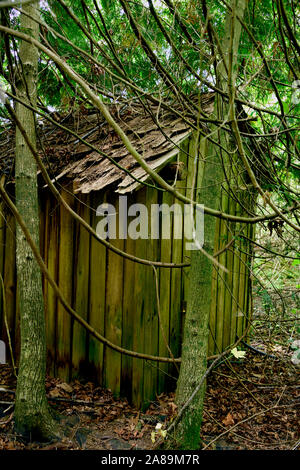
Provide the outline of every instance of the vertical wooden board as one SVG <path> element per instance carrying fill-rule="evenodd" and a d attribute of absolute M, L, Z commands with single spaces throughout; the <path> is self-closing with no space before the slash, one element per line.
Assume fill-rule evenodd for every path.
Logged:
<path fill-rule="evenodd" d="M 243 314 L 238 317 L 237 326 L 237 332 L 238 336 L 242 335 L 244 331 L 244 328 L 247 322 L 247 306 L 245 303 L 245 294 L 247 279 L 247 267 L 246 265 L 247 261 L 246 247 L 242 237 L 239 241 L 239 255 L 240 261 L 239 280 L 239 284 L 238 301 Z M 243 205 L 247 205 L 247 196 L 243 190 L 240 197 Z M 248 235 L 248 226 L 244 224 L 241 224 L 242 233 Z M 240 210 L 241 215 L 246 215 L 245 210 L 242 207 Z"/>
<path fill-rule="evenodd" d="M 45 201 L 44 210 L 44 234 L 43 245 L 44 243 L 43 250 L 43 259 L 46 265 L 47 267 L 48 265 L 48 258 L 49 236 L 49 227 L 50 219 L 49 221 L 50 204 L 50 200 L 48 196 Z M 48 284 L 47 279 L 46 281 L 44 274 L 42 277 L 42 282 L 43 290 L 45 305 L 45 315 L 47 315 L 47 302 Z M 47 321 L 47 316 L 46 318 L 46 323 Z"/>
<path fill-rule="evenodd" d="M 146 274 L 145 295 L 145 314 L 144 337 L 144 349 L 145 353 L 157 356 L 158 352 L 158 322 L 155 274 L 152 267 L 148 266 Z M 158 364 L 150 361 L 145 361 L 144 366 L 144 406 L 146 407 L 155 397 L 157 390 L 157 371 Z M 149 234 L 150 234 L 151 204 L 158 204 L 158 197 L 157 190 L 148 187 L 146 191 L 147 204 L 149 219 Z M 147 259 L 157 261 L 159 241 L 151 238 L 147 240 Z M 159 229 L 159 226 L 153 227 L 151 225 L 151 230 L 154 229 L 154 232 Z M 158 282 L 158 288 L 159 286 L 159 270 L 157 270 Z"/>
<path fill-rule="evenodd" d="M 245 301 L 246 294 L 248 281 L 247 276 L 248 271 L 247 264 L 247 254 L 242 252 L 245 251 L 245 246 L 241 241 L 241 250 L 242 250 L 240 255 L 241 259 L 240 280 L 239 302 L 243 310 L 244 315 L 241 318 L 241 335 L 244 331 L 245 326 L 247 323 L 247 318 L 248 314 L 247 309 L 247 305 Z"/>
<path fill-rule="evenodd" d="M 198 143 L 198 137 L 193 136 L 189 140 L 188 155 L 186 164 L 187 170 L 187 174 L 185 182 L 186 186 L 185 193 L 186 197 L 191 199 L 195 199 L 197 180 L 198 175 L 201 170 L 199 166 Z M 192 241 L 185 236 L 190 231 L 188 229 L 191 225 L 190 217 L 186 215 L 184 218 L 184 233 L 183 256 L 183 262 L 189 262 L 190 258 L 191 252 L 186 250 L 186 243 Z M 182 273 L 183 293 L 183 300 L 187 303 L 188 292 L 189 278 L 188 280 L 189 272 L 189 268 L 184 268 Z M 192 231 L 191 227 L 190 232 Z"/>
<path fill-rule="evenodd" d="M 209 328 L 208 351 L 208 356 L 213 355 L 217 353 L 216 346 L 216 336 L 217 314 L 217 309 L 218 287 L 218 267 L 214 265 L 212 272 L 212 282 L 211 299 L 211 303 L 209 324 Z M 217 218 L 216 225 L 215 246 L 214 250 L 216 253 L 219 249 L 219 238 L 220 234 L 221 220 Z"/>
<path fill-rule="evenodd" d="M 47 191 L 46 191 L 39 193 L 39 232 L 40 250 L 40 254 L 45 264 L 47 264 L 45 258 L 45 248 L 47 236 L 47 200 Z M 42 284 L 43 294 L 44 296 L 44 282 L 45 284 L 43 272 L 42 274 L 41 272 L 42 280 Z M 45 309 L 45 315 L 46 313 L 46 307 Z"/>
<path fill-rule="evenodd" d="M 234 283 L 234 289 L 237 307 L 237 314 L 235 332 L 235 337 L 240 337 L 244 330 L 244 326 L 247 321 L 247 306 L 241 293 L 247 291 L 247 286 L 246 284 L 248 279 L 247 268 L 245 263 L 247 256 L 244 252 L 248 250 L 247 245 L 244 240 L 240 235 L 245 234 L 251 226 L 238 223 L 236 227 L 236 233 L 242 232 L 238 236 L 236 242 L 236 253 L 235 255 L 237 267 L 236 280 Z M 248 216 L 248 214 L 242 206 L 247 206 L 248 192 L 244 186 L 243 181 L 239 181 L 238 198 L 242 205 L 237 203 L 236 208 L 236 216 Z"/>
<path fill-rule="evenodd" d="M 251 301 L 249 293 L 250 293 L 250 279 L 249 268 L 250 256 L 246 255 L 245 258 L 245 267 L 244 292 L 243 307 L 245 314 L 243 318 L 243 333 L 250 321 L 251 313 Z M 245 243 L 243 245 L 243 250 L 248 251 L 250 247 L 249 248 L 249 244 Z M 249 232 L 247 230 L 247 236 L 249 236 Z"/>
<path fill-rule="evenodd" d="M 244 307 L 245 313 L 243 325 L 243 332 L 247 328 L 252 319 L 252 307 L 253 309 L 252 300 L 252 271 L 251 273 L 252 265 L 252 257 L 253 245 L 247 240 L 243 239 L 243 250 L 247 252 L 246 259 L 246 263 L 247 263 L 245 275 L 246 277 L 245 282 L 246 286 L 245 291 Z M 246 231 L 246 236 L 250 239 L 255 239 L 255 225 L 248 224 Z M 247 199 L 247 207 L 253 210 L 253 193 L 249 191 Z M 247 341 L 247 336 L 245 340 Z"/>
<path fill-rule="evenodd" d="M 118 255 L 109 250 L 108 253 L 106 287 L 106 306 L 105 329 L 105 337 L 121 347 L 122 342 L 122 324 L 123 290 L 123 266 L 124 264 L 123 257 Z M 105 386 L 113 392 L 115 396 L 120 396 L 121 367 L 121 354 L 118 352 L 106 347 L 105 350 L 105 365 L 104 370 L 105 382 Z M 118 238 L 118 216 L 117 218 L 117 240 L 109 240 L 113 245 L 123 250 L 125 241 Z M 114 205 L 118 215 L 118 199 L 108 201 Z"/>
<path fill-rule="evenodd" d="M 48 188 L 38 192 L 39 212 L 39 238 L 40 254 L 43 260 L 45 260 L 45 241 L 46 233 L 45 229 L 46 225 L 46 204 Z M 46 310 L 44 292 L 44 276 L 41 271 L 42 284 L 44 304 L 44 314 L 46 320 Z M 20 350 L 20 333 L 17 333 L 16 346 L 16 351 Z M 19 319 L 20 315 L 17 308 L 17 321 L 19 324 Z M 17 299 L 19 295 L 18 279 L 17 282 Z M 17 351 L 17 357 L 19 354 Z M 19 305 L 19 302 L 16 303 Z"/>
<path fill-rule="evenodd" d="M 217 276 L 218 274 L 217 290 L 218 294 L 217 299 L 216 328 L 216 340 L 215 344 L 217 353 L 222 352 L 223 334 L 224 318 L 225 296 L 225 289 L 226 291 L 225 283 L 226 277 L 224 271 L 218 268 Z M 221 220 L 220 224 L 219 245 L 219 249 L 223 249 L 227 243 L 228 231 L 227 224 L 227 220 Z M 222 193 L 221 209 L 224 213 L 228 211 L 228 198 L 224 190 Z M 225 250 L 224 252 L 220 254 L 218 260 L 221 265 L 226 266 L 227 254 Z"/>
<path fill-rule="evenodd" d="M 169 333 L 170 327 L 169 323 L 170 321 L 170 307 L 171 285 L 171 268 L 161 268 L 159 277 L 160 311 L 160 319 L 158 331 L 159 339 L 159 346 L 158 348 L 159 356 L 164 357 L 169 357 L 170 355 L 167 347 L 170 343 Z M 170 240 L 160 239 L 160 260 L 169 264 L 172 260 L 172 244 Z M 167 363 L 159 363 L 158 382 L 158 394 L 166 391 L 167 378 L 169 366 Z M 172 205 L 173 197 L 169 192 L 162 193 L 161 202 L 170 206 Z M 160 235 L 161 236 L 165 217 L 161 216 Z"/>
<path fill-rule="evenodd" d="M 144 352 L 144 330 L 145 308 L 145 301 L 144 297 L 145 293 L 145 289 L 147 289 L 146 280 L 147 271 L 148 267 L 135 262 L 135 290 L 133 294 L 134 314 L 133 339 L 133 350 L 139 352 Z M 132 363 L 132 402 L 137 407 L 141 407 L 143 400 L 144 360 L 133 358 Z M 145 259 L 147 256 L 147 240 L 138 239 L 136 242 L 136 256 Z M 146 204 L 146 189 L 144 188 L 136 192 L 136 202 Z"/>
<path fill-rule="evenodd" d="M 237 330 L 238 336 L 241 336 L 243 332 L 244 328 L 245 320 L 247 313 L 245 310 L 244 300 L 245 298 L 245 290 L 246 268 L 246 256 L 241 250 L 239 253 L 240 259 L 239 282 L 238 302 L 243 313 L 243 315 L 238 316 L 237 326 Z M 242 242 L 240 242 L 240 246 L 243 251 Z"/>
<path fill-rule="evenodd" d="M 181 269 L 175 269 L 171 270 L 171 287 L 170 310 L 170 348 L 174 357 L 177 358 L 181 352 L 182 337 L 181 318 Z M 182 241 L 173 239 L 172 248 L 172 263 L 181 263 L 182 259 Z M 170 364 L 169 371 L 170 376 L 177 377 L 177 371 L 173 364 Z M 173 232 L 176 228 L 176 220 L 173 219 Z M 172 382 L 168 381 L 170 386 L 174 385 L 173 379 Z"/>
<path fill-rule="evenodd" d="M 198 164 L 195 170 L 197 172 L 196 174 L 195 195 L 196 201 L 200 202 L 201 204 L 201 188 L 203 184 L 203 178 L 204 172 L 205 162 L 209 157 L 208 147 L 207 143 L 207 139 L 201 138 L 200 137 L 200 141 L 197 141 L 195 136 L 196 143 L 195 141 L 194 147 L 196 144 L 196 146 L 193 151 L 196 151 L 198 154 Z"/>
<path fill-rule="evenodd" d="M 59 238 L 59 244 L 58 249 L 59 253 L 58 280 L 59 287 L 64 297 L 71 306 L 72 302 L 73 278 L 74 278 L 73 265 L 74 219 L 66 209 L 61 204 L 60 209 Z M 58 300 L 57 307 L 57 328 L 56 335 L 57 339 L 56 348 L 56 353 L 57 373 L 60 378 L 66 381 L 70 379 L 71 342 L 71 318 L 69 314 Z M 61 189 L 61 195 L 72 208 L 74 204 L 74 196 L 68 191 Z"/>
<path fill-rule="evenodd" d="M 48 196 L 45 201 L 44 212 L 45 212 L 44 217 L 45 222 L 44 223 L 44 237 L 43 244 L 44 242 L 43 251 L 43 259 L 46 266 L 49 267 L 48 264 L 49 242 L 50 230 L 49 226 L 50 226 L 49 216 L 50 212 L 50 200 Z M 47 367 L 48 365 L 48 288 L 49 284 L 44 275 L 42 277 L 42 284 L 44 301 L 45 311 L 45 318 L 46 334 L 47 356 Z"/>
<path fill-rule="evenodd" d="M 43 259 L 44 256 L 44 252 L 45 224 L 45 214 L 46 198 L 46 194 L 42 192 L 43 193 L 39 193 L 39 232 L 40 252 L 40 253 Z"/>
<path fill-rule="evenodd" d="M 14 216 L 10 213 L 6 212 L 6 225 L 5 248 L 4 275 L 4 280 L 6 304 L 7 321 L 10 335 L 13 343 L 14 339 L 15 316 L 16 312 L 16 259 L 15 255 L 16 251 L 16 226 Z M 7 342 L 6 328 L 4 326 L 3 333 L 3 339 Z"/>
<path fill-rule="evenodd" d="M 3 281 L 4 279 L 4 270 L 5 250 L 5 213 L 4 214 L 5 208 L 4 204 L 1 200 L 0 203 L 0 273 L 2 277 Z M 4 321 L 3 314 L 3 290 L 1 286 L 0 291 L 0 334 L 1 334 Z"/>
<path fill-rule="evenodd" d="M 97 330 L 100 334 L 104 335 L 105 325 L 105 301 L 106 279 L 106 268 L 107 248 L 91 235 L 90 248 L 90 272 L 89 276 L 90 280 L 89 309 L 89 322 L 91 326 Z M 104 349 L 104 345 L 89 334 L 88 343 L 88 351 L 89 369 L 91 373 L 102 386 L 103 381 L 103 371 Z M 92 210 L 91 221 L 91 225 L 95 231 L 99 219 L 96 215 L 97 206 L 104 202 L 104 193 L 97 193 L 91 196 L 91 204 Z"/>
<path fill-rule="evenodd" d="M 59 241 L 58 237 L 59 219 L 59 207 L 56 200 L 50 195 L 47 204 L 48 208 L 47 213 L 48 222 L 47 223 L 48 233 L 45 237 L 45 257 L 50 275 L 57 283 L 58 259 L 58 251 Z M 56 371 L 56 321 L 57 299 L 53 290 L 49 283 L 45 280 L 46 289 L 45 290 L 45 301 L 46 323 L 46 338 L 48 354 L 47 355 L 47 366 L 48 372 L 52 375 L 54 375 Z"/>
<path fill-rule="evenodd" d="M 245 275 L 246 271 L 245 266 L 245 254 L 244 256 L 241 252 L 239 253 L 240 259 L 239 280 L 238 302 L 242 312 L 243 313 L 239 315 L 237 319 L 237 334 L 239 338 L 242 335 L 243 331 L 244 321 L 245 323 L 245 317 L 247 313 L 244 309 L 244 293 L 245 295 L 244 289 Z"/>
<path fill-rule="evenodd" d="M 221 300 L 223 305 L 219 304 L 222 310 L 219 310 L 218 314 L 222 319 L 223 326 L 222 333 L 222 340 L 221 345 L 222 351 L 229 345 L 230 339 L 232 294 L 232 282 L 233 260 L 233 255 L 231 249 L 227 247 L 224 258 L 224 261 L 227 272 L 220 272 L 220 276 L 223 278 L 221 294 Z M 230 193 L 230 189 L 229 188 L 235 184 L 234 172 L 234 168 L 227 155 L 225 156 L 225 168 L 227 179 L 224 184 L 223 196 L 225 200 L 226 213 L 234 213 L 235 209 L 234 205 L 234 201 Z M 224 245 L 228 244 L 232 237 L 233 223 L 224 220 L 225 229 L 226 236 L 224 240 Z"/>
<path fill-rule="evenodd" d="M 128 260 L 124 260 L 123 299 L 122 337 L 122 347 L 126 349 L 133 350 L 133 345 L 135 322 L 135 310 L 136 306 L 134 300 L 134 295 L 136 286 L 135 269 L 135 262 Z M 121 396 L 132 397 L 132 372 L 133 362 L 132 357 L 123 354 L 121 362 Z M 136 241 L 128 237 L 126 238 L 124 247 L 125 251 L 135 256 L 136 246 Z M 128 199 L 128 206 L 134 202 L 134 198 L 130 197 Z"/>
<path fill-rule="evenodd" d="M 239 284 L 240 268 L 240 260 L 239 245 L 240 243 L 239 238 L 240 224 L 236 222 L 234 232 L 236 238 L 233 247 L 234 256 L 233 265 L 233 284 L 232 291 L 233 295 L 232 302 L 232 316 L 230 338 L 230 342 L 233 343 L 237 339 L 238 335 L 237 331 L 238 319 L 243 315 L 243 311 L 238 301 L 239 290 L 240 288 Z M 235 216 L 240 216 L 241 210 L 240 206 L 238 202 L 236 202 Z"/>
<path fill-rule="evenodd" d="M 185 194 L 189 199 L 201 201 L 201 197 L 200 188 L 203 176 L 204 164 L 207 146 L 205 140 L 199 141 L 200 136 L 196 133 L 190 137 L 188 144 L 188 153 L 186 165 L 187 169 L 187 174 L 185 182 Z M 190 261 L 191 255 L 191 251 L 186 249 L 186 243 L 191 243 L 192 225 L 190 214 L 184 214 L 184 223 L 183 253 L 183 257 L 182 261 L 186 262 Z M 182 279 L 183 291 L 182 296 L 184 303 L 184 311 L 187 304 L 189 280 L 189 268 L 184 268 L 182 271 Z M 197 212 L 193 209 L 194 215 Z"/>
<path fill-rule="evenodd" d="M 88 300 L 89 292 L 89 258 L 90 236 L 86 229 L 78 223 L 76 223 L 76 239 L 75 248 L 76 252 L 74 256 L 76 263 L 74 267 L 75 272 L 74 287 L 74 306 L 77 313 L 86 320 L 88 319 L 88 308 L 89 304 Z M 85 375 L 87 339 L 87 333 L 84 327 L 74 320 L 73 326 L 72 347 L 72 371 L 71 373 L 73 378 L 84 377 Z M 77 199 L 76 204 L 76 210 L 87 223 L 90 223 L 90 219 L 89 196 L 83 196 L 79 195 Z"/>
<path fill-rule="evenodd" d="M 171 270 L 171 287 L 170 310 L 170 348 L 175 358 L 179 356 L 181 352 L 182 336 L 182 324 L 181 320 L 182 312 L 182 291 L 183 287 L 182 282 L 182 268 L 177 268 Z M 179 201 L 174 199 L 174 203 L 178 204 L 181 208 L 181 217 L 178 215 L 173 217 L 173 228 L 172 251 L 172 263 L 182 263 L 183 253 L 183 243 L 184 229 L 183 224 L 184 204 Z M 186 165 L 187 159 L 186 153 L 189 147 L 189 142 L 187 139 L 182 145 L 184 152 L 180 152 L 178 159 Z M 183 194 L 186 194 L 186 181 L 185 179 L 181 181 L 177 181 L 176 186 L 177 191 Z M 172 363 L 169 368 L 170 376 L 177 376 L 177 371 L 174 365 Z M 179 233 L 181 230 L 181 239 L 174 239 L 175 233 Z"/>
<path fill-rule="evenodd" d="M 230 337 L 232 317 L 232 306 L 233 272 L 233 265 L 234 263 L 232 247 L 227 249 L 226 266 L 228 271 L 225 275 L 225 292 L 223 320 L 223 350 L 230 345 Z M 228 229 L 227 243 L 229 243 L 234 235 L 234 224 L 229 222 L 227 225 Z M 235 213 L 235 201 L 229 196 L 228 207 L 228 213 L 233 214 Z"/>
<path fill-rule="evenodd" d="M 199 139 L 197 135 L 198 134 L 194 134 L 187 143 L 188 154 L 185 161 L 186 166 L 187 170 L 186 183 L 185 193 L 188 198 L 192 199 L 196 199 L 197 189 L 198 184 L 197 179 L 201 183 L 203 172 L 203 151 L 199 156 Z M 201 158 L 201 162 L 199 162 L 199 158 Z"/>

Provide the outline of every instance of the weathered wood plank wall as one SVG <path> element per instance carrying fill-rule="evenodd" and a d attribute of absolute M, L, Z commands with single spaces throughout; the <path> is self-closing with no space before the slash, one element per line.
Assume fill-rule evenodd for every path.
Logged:
<path fill-rule="evenodd" d="M 107 249 L 92 237 L 44 190 L 41 196 L 41 251 L 51 273 L 69 302 L 95 328 L 113 342 L 125 348 L 160 356 L 169 356 L 167 343 L 176 358 L 180 355 L 184 317 L 188 287 L 188 269 L 157 269 L 157 285 L 154 271 L 151 267 L 138 264 L 124 259 Z M 47 333 L 48 357 L 48 371 L 66 381 L 77 377 L 88 377 L 111 389 L 116 395 L 123 394 L 138 406 L 145 405 L 155 398 L 156 394 L 175 387 L 176 368 L 172 365 L 152 363 L 120 354 L 106 347 L 88 335 L 82 327 L 73 321 L 57 300 L 50 286 L 43 279 Z M 250 248 L 239 235 L 242 228 L 248 237 L 252 236 L 252 227 L 243 227 L 218 220 L 215 247 L 215 251 L 223 249 L 234 236 L 235 242 L 217 258 L 229 270 L 226 274 L 219 269 L 214 269 L 212 293 L 209 348 L 209 355 L 217 353 L 235 341 L 243 333 L 250 311 L 250 281 L 248 268 Z M 7 210 L 0 205 L 0 271 L 4 279 L 9 329 L 15 346 L 17 342 L 15 335 L 18 319 L 16 291 L 15 252 L 15 222 Z M 180 239 L 134 240 L 110 240 L 113 244 L 141 258 L 180 263 L 188 261 L 190 252 L 185 250 L 185 237 Z M 204 160 L 194 159 L 197 143 L 193 137 L 185 143 L 178 158 L 186 164 L 186 177 L 176 182 L 176 188 L 189 197 L 195 196 L 200 185 Z M 62 194 L 71 206 L 96 229 L 99 219 L 96 215 L 96 207 L 106 200 L 117 206 L 118 195 L 108 191 L 77 197 L 66 186 Z M 150 204 L 171 204 L 177 202 L 172 195 L 148 187 L 128 196 L 128 203 L 143 203 L 148 207 L 149 217 L 151 213 Z M 224 192 L 221 203 L 222 209 L 238 214 L 242 213 L 241 207 Z M 184 226 L 172 216 L 171 235 L 184 230 Z M 239 188 L 240 196 L 246 204 L 251 205 L 249 191 Z M 1 307 L 0 313 L 1 339 L 7 340 Z M 168 222 L 168 217 L 166 213 L 160 217 L 160 231 Z M 158 316 L 157 292 L 160 300 L 160 323 Z M 196 169 L 196 178 L 192 174 L 192 169 Z"/>

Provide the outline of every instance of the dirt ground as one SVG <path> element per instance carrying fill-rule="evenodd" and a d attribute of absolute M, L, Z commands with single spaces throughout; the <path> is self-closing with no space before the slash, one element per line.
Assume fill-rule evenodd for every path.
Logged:
<path fill-rule="evenodd" d="M 201 433 L 202 449 L 219 450 L 245 449 L 250 450 L 283 450 L 300 449 L 300 366 L 292 363 L 291 341 L 298 338 L 299 323 L 295 318 L 295 312 L 299 312 L 299 297 L 296 291 L 286 288 L 284 292 L 271 293 L 268 302 L 273 308 L 266 308 L 265 296 L 256 295 L 254 304 L 251 333 L 247 341 L 255 348 L 263 352 L 254 351 L 245 344 L 238 346 L 247 353 L 244 358 L 236 359 L 232 354 L 215 368 L 208 377 L 202 429 Z M 84 383 L 77 381 L 67 384 L 58 379 L 48 377 L 46 382 L 47 394 L 52 407 L 66 419 L 64 427 L 66 435 L 61 441 L 44 444 L 31 442 L 26 444 L 13 431 L 13 403 L 16 380 L 9 365 L 0 365 L 0 449 L 9 450 L 22 449 L 69 450 L 73 449 L 118 450 L 142 449 L 149 450 L 157 447 L 159 441 L 152 442 L 151 435 L 159 422 L 165 430 L 176 415 L 177 408 L 174 402 L 174 394 L 165 394 L 158 396 L 144 413 L 129 405 L 126 400 L 113 397 L 112 393 L 90 382 Z M 283 312 L 283 301 L 288 308 Z"/>
<path fill-rule="evenodd" d="M 208 380 L 202 434 L 203 448 L 215 449 L 294 449 L 300 438 L 300 392 L 299 369 L 289 361 L 267 357 L 248 351 L 244 359 L 221 363 L 211 374 Z M 77 381 L 70 384 L 51 378 L 47 378 L 47 393 L 53 407 L 68 419 L 68 435 L 59 442 L 47 444 L 25 443 L 13 433 L 13 404 L 15 381 L 9 366 L 0 366 L 0 449 L 63 449 L 152 449 L 151 433 L 155 430 L 157 423 L 161 423 L 164 429 L 176 413 L 173 394 L 159 396 L 146 412 L 142 413 L 129 405 L 126 400 L 114 398 L 110 392 L 99 387 L 90 382 L 83 384 Z"/>

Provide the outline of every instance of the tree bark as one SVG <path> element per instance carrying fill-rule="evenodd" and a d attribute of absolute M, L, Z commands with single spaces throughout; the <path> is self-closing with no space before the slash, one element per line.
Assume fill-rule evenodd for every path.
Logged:
<path fill-rule="evenodd" d="M 21 229 L 17 225 L 16 240 L 16 259 L 20 314 L 21 346 L 20 360 L 17 384 L 15 410 L 15 429 L 17 433 L 32 439 L 46 440 L 55 435 L 55 422 L 53 418 L 47 401 L 45 387 L 46 363 L 46 344 L 44 306 L 41 275 L 39 267 Z M 16 129 L 15 173 L 16 205 L 24 220 L 37 246 L 39 246 L 39 219 L 37 181 L 37 168 L 33 157 L 20 132 Z M 18 95 L 25 101 L 36 107 L 36 92 L 38 65 L 38 50 L 29 43 L 21 42 L 19 54 L 21 72 L 18 77 L 17 84 Z M 16 113 L 32 144 L 36 147 L 36 134 L 35 119 L 32 112 L 20 104 L 16 104 Z M 37 39 L 39 32 L 38 24 L 32 20 L 38 16 L 38 2 L 22 7 L 29 16 L 21 15 L 21 28 L 30 31 L 31 36 Z"/>
<path fill-rule="evenodd" d="M 191 266 L 189 276 L 190 280 L 182 350 L 182 360 L 176 393 L 176 400 L 179 410 L 188 400 L 204 375 L 207 368 L 207 357 L 212 280 L 213 265 L 210 259 L 199 251 L 193 251 L 191 255 Z M 199 449 L 200 444 L 200 432 L 202 419 L 205 390 L 205 382 L 181 418 L 174 431 L 175 447 L 187 450 Z M 210 145 L 205 163 L 199 202 L 214 209 L 218 209 L 221 203 L 221 185 L 224 178 L 220 150 Z M 225 23 L 225 35 L 223 43 L 223 55 L 225 59 L 225 65 L 222 61 L 218 69 L 219 81 L 224 90 L 228 91 L 228 73 L 229 57 L 232 53 L 232 68 L 231 83 L 235 83 L 237 72 L 237 57 L 241 31 L 241 27 L 236 19 L 233 26 L 234 34 L 231 38 L 231 23 L 232 13 L 228 11 Z M 208 254 L 213 255 L 215 236 L 216 219 L 206 214 L 204 220 L 204 229 L 205 239 L 203 248 Z M 221 97 L 217 96 L 217 117 L 222 120 L 226 119 L 228 112 L 228 104 L 221 103 Z M 237 9 L 239 15 L 243 16 L 246 0 L 231 0 L 231 6 Z M 231 142 L 223 131 L 219 130 L 220 143 L 224 146 L 231 147 Z M 228 168 L 226 155 L 222 157 L 226 173 Z"/>
<path fill-rule="evenodd" d="M 176 403 L 180 409 L 190 397 L 206 370 L 207 360 L 208 337 L 209 333 L 208 324 L 210 312 L 210 303 L 213 265 L 211 260 L 199 250 L 191 251 L 191 264 L 189 276 L 189 287 L 187 309 L 184 330 L 184 337 L 182 349 L 182 361 L 176 394 Z M 176 444 L 185 449 L 195 449 L 199 448 L 201 426 L 205 386 L 204 385 L 194 399 L 178 424 L 174 435 Z M 201 203 L 217 209 L 220 199 L 220 187 L 222 179 L 222 170 L 216 150 L 211 147 L 206 156 L 201 194 Z M 205 215 L 204 220 L 204 229 L 205 239 L 203 248 L 208 254 L 213 255 L 214 250 L 216 218 Z"/>

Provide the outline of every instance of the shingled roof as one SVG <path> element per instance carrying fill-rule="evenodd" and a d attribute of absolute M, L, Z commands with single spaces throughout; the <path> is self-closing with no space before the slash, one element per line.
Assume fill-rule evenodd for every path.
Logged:
<path fill-rule="evenodd" d="M 140 184 L 127 173 L 129 172 L 140 181 L 146 181 L 148 177 L 147 173 L 142 169 L 128 151 L 114 130 L 109 127 L 98 111 L 82 108 L 76 112 L 59 119 L 60 124 L 77 133 L 86 143 L 66 131 L 44 119 L 39 122 L 38 131 L 39 152 L 55 181 L 73 181 L 73 189 L 75 193 L 87 193 L 100 190 L 112 184 L 115 191 L 121 193 L 133 192 Z M 153 170 L 160 171 L 179 151 L 179 145 L 192 131 L 185 121 L 168 111 L 152 107 L 150 108 L 155 120 L 144 109 L 141 105 L 127 106 L 114 106 L 110 107 L 115 119 L 126 134 L 134 146 Z M 12 167 L 14 148 L 14 132 L 10 127 L 0 134 L 0 172 L 12 173 Z M 201 96 L 202 109 L 209 115 L 212 111 L 214 98 L 212 92 Z M 124 170 L 117 167 L 111 159 L 117 162 Z M 92 149 L 88 144 L 94 146 L 98 151 Z"/>

